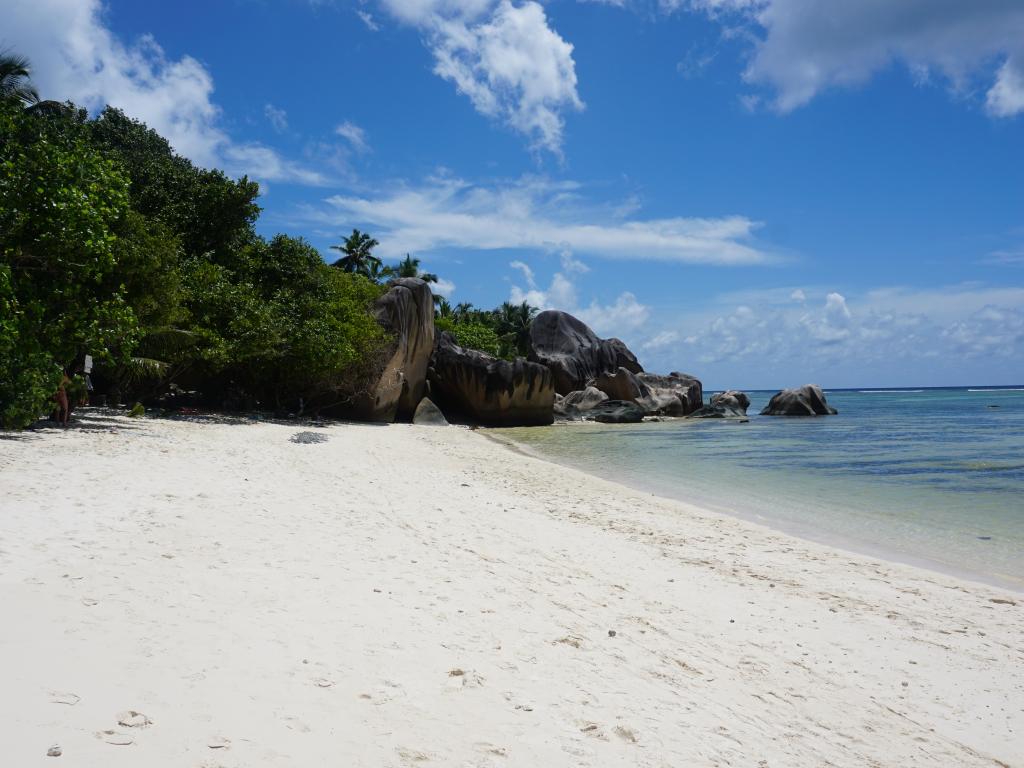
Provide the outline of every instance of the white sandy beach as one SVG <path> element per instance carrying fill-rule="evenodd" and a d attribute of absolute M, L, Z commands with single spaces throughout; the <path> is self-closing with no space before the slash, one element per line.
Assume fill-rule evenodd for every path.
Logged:
<path fill-rule="evenodd" d="M 513 452 L 469 429 L 407 426 L 240 424 L 140 420 L 91 411 L 76 428 L 0 438 L 0 765 L 7 766 L 454 766 L 1024 766 L 1024 598 L 1019 594 L 852 554 L 635 491 Z M 324 444 L 295 444 L 288 439 L 301 430 L 325 435 Z"/>

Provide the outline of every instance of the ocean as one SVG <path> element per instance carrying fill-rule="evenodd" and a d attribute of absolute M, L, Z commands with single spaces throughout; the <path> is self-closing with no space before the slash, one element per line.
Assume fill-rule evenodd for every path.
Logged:
<path fill-rule="evenodd" d="M 497 430 L 525 451 L 630 486 L 748 519 L 809 539 L 1024 591 L 1024 387 L 998 387 L 826 390 L 827 398 L 840 415 L 814 418 L 761 417 L 757 415 L 774 391 L 751 391 L 750 422 L 675 419 L 631 425 L 576 424 Z"/>

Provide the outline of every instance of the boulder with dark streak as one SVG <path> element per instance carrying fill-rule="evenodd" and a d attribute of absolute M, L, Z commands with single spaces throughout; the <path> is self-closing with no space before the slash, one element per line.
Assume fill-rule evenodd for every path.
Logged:
<path fill-rule="evenodd" d="M 579 420 L 585 412 L 590 410 L 610 398 L 606 393 L 590 385 L 583 390 L 574 391 L 564 396 L 555 394 L 555 417 L 567 420 Z"/>
<path fill-rule="evenodd" d="M 651 393 L 649 387 L 640 380 L 638 375 L 623 367 L 619 367 L 615 372 L 606 372 L 594 378 L 591 382 L 591 387 L 603 392 L 611 399 L 635 402 L 643 405 L 643 401 L 649 400 Z"/>
<path fill-rule="evenodd" d="M 733 418 L 746 419 L 747 415 L 746 411 L 750 404 L 749 397 L 743 392 L 732 390 L 712 395 L 709 404 L 690 414 L 688 418 Z"/>
<path fill-rule="evenodd" d="M 643 407 L 633 402 L 621 400 L 609 400 L 604 401 L 587 411 L 581 414 L 583 420 L 617 424 L 626 423 L 637 423 L 642 422 L 646 413 Z"/>
<path fill-rule="evenodd" d="M 666 376 L 643 372 L 637 375 L 638 381 L 648 389 L 649 396 L 646 402 L 650 413 L 669 416 L 685 416 L 703 407 L 702 383 L 694 377 L 683 373 L 673 372 Z"/>
<path fill-rule="evenodd" d="M 428 367 L 435 343 L 433 297 L 428 284 L 417 278 L 399 278 L 389 282 L 387 291 L 374 302 L 372 312 L 378 322 L 392 337 L 363 391 L 353 397 L 349 415 L 361 420 L 391 422 L 397 420 L 410 420 L 424 395 Z"/>
<path fill-rule="evenodd" d="M 761 412 L 762 416 L 804 416 L 835 415 L 839 412 L 829 405 L 821 388 L 817 385 L 809 384 L 798 388 L 786 389 L 775 394 Z"/>
<path fill-rule="evenodd" d="M 621 367 L 633 373 L 640 373 L 643 369 L 631 351 L 619 339 L 600 339 L 586 324 L 567 313 L 555 310 L 547 310 L 537 315 L 530 326 L 530 345 L 529 360 L 551 369 L 555 391 L 563 395 L 585 388 L 594 379 L 606 373 L 614 373 Z"/>
<path fill-rule="evenodd" d="M 512 362 L 495 358 L 485 353 L 460 347 L 449 333 L 441 333 L 438 338 L 428 372 L 431 395 L 449 421 L 495 426 L 527 426 L 552 424 L 554 417 L 554 390 L 551 372 L 544 366 L 519 358 Z"/>

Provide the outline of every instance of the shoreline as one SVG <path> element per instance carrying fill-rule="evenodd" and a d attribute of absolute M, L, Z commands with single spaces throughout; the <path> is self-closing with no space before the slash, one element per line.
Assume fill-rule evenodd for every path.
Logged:
<path fill-rule="evenodd" d="M 292 443 L 305 424 L 137 419 L 106 413 L 82 413 L 80 427 L 1 441 L 0 612 L 9 631 L 0 634 L 0 738 L 12 763 L 47 766 L 46 750 L 56 744 L 77 766 L 293 766 L 343 761 L 356 766 L 467 765 L 476 766 L 859 765 L 988 766 L 1023 762 L 1024 613 L 1016 593 L 845 552 L 676 500 L 660 498 L 544 460 L 518 454 L 477 430 L 325 423 L 320 444 Z"/>
<path fill-rule="evenodd" d="M 963 568 L 959 569 L 947 562 L 917 555 L 879 544 L 807 525 L 792 523 L 766 516 L 749 514 L 740 509 L 707 499 L 687 498 L 682 494 L 673 495 L 639 483 L 634 484 L 621 477 L 602 479 L 640 493 L 648 493 L 654 497 L 695 507 L 710 513 L 737 520 L 806 542 L 828 547 L 848 554 L 867 557 L 887 563 L 918 569 L 983 586 L 998 588 L 1024 596 L 1024 580 Z M 582 473 L 592 477 L 599 477 L 586 468 L 543 453 L 502 434 L 503 428 L 480 429 L 488 438 L 524 456 Z M 573 422 L 557 423 L 551 428 L 573 428 Z"/>

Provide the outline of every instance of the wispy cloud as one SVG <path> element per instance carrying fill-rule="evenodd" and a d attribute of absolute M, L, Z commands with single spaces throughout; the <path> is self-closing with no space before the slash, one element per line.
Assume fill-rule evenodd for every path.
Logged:
<path fill-rule="evenodd" d="M 351 121 L 346 121 L 335 127 L 335 134 L 345 139 L 350 145 L 355 152 L 364 153 L 370 150 L 365 130 L 360 127 Z"/>
<path fill-rule="evenodd" d="M 268 102 L 264 107 L 264 115 L 275 131 L 282 133 L 288 129 L 288 125 L 287 112 L 283 109 L 278 108 Z"/>
<path fill-rule="evenodd" d="M 376 32 L 381 29 L 369 12 L 362 10 L 356 10 L 356 14 L 370 31 Z"/>
<path fill-rule="evenodd" d="M 983 261 L 983 263 L 991 264 L 1016 266 L 1019 265 L 1024 265 L 1024 248 L 1019 249 L 999 250 L 991 252 Z"/>
<path fill-rule="evenodd" d="M 747 265 L 769 262 L 772 256 L 755 239 L 758 223 L 740 215 L 711 218 L 681 217 L 649 219 L 634 217 L 616 220 L 608 216 L 608 206 L 585 200 L 578 184 L 570 181 L 556 182 L 536 176 L 489 184 L 475 184 L 451 177 L 436 177 L 416 186 L 403 184 L 377 194 L 360 196 L 340 194 L 328 198 L 321 207 L 304 207 L 298 214 L 301 220 L 338 226 L 359 225 L 371 228 L 382 242 L 381 251 L 389 255 L 428 251 L 442 247 L 478 250 L 519 249 L 538 251 L 568 251 L 611 259 L 672 261 L 684 263 L 726 265 Z"/>

